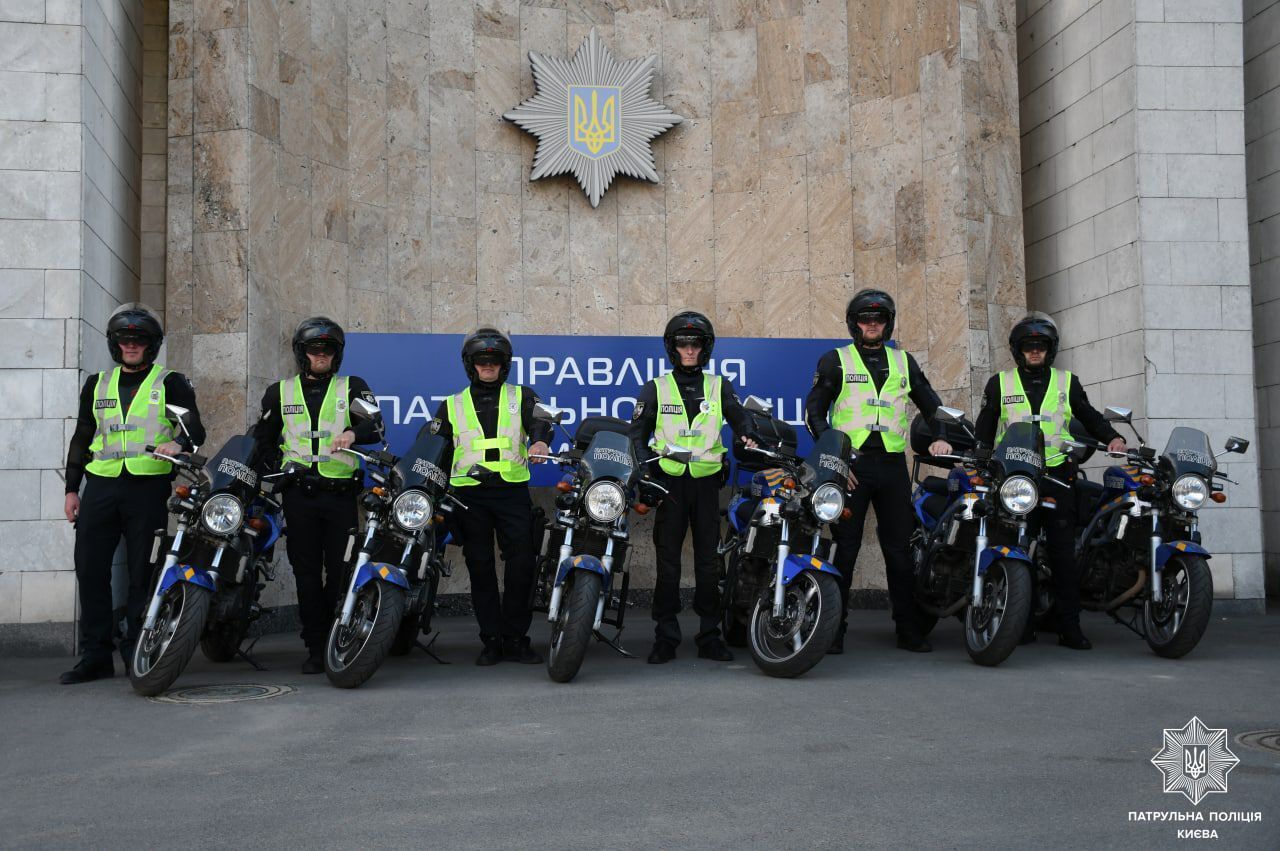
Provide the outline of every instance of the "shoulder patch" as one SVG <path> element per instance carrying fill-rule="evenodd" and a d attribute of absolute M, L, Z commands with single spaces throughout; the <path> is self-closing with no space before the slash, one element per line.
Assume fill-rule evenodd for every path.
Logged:
<path fill-rule="evenodd" d="M 635 404 L 633 414 L 633 421 L 639 419 L 643 415 L 646 406 L 643 401 L 637 401 Z"/>

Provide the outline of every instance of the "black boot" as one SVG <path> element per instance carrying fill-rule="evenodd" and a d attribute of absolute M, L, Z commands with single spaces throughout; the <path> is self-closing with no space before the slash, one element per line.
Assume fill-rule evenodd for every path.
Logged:
<path fill-rule="evenodd" d="M 650 664 L 664 664 L 676 658 L 676 646 L 668 641 L 657 639 L 646 661 Z"/>
<path fill-rule="evenodd" d="M 521 638 L 504 637 L 502 641 L 502 659 L 525 664 L 537 664 L 544 661 L 543 657 L 531 647 L 530 638 L 526 636 Z"/>
<path fill-rule="evenodd" d="M 927 653 L 932 651 L 932 647 L 929 641 L 922 635 L 918 632 L 899 632 L 897 635 L 897 648 L 919 653 Z"/>
<path fill-rule="evenodd" d="M 307 675 L 319 674 L 325 671 L 324 659 L 323 655 L 320 651 L 310 650 L 307 658 L 301 666 L 301 673 Z"/>
<path fill-rule="evenodd" d="M 1019 646 L 1035 643 L 1037 639 L 1037 634 L 1034 625 L 1029 621 L 1018 642 Z"/>
<path fill-rule="evenodd" d="M 827 651 L 827 655 L 842 655 L 844 651 L 844 644 L 845 632 L 842 628 L 835 635 Z"/>
<path fill-rule="evenodd" d="M 734 656 L 721 639 L 717 637 L 710 640 L 700 645 L 698 649 L 698 657 L 701 658 L 724 662 L 733 661 Z"/>
<path fill-rule="evenodd" d="M 484 646 L 475 663 L 478 666 L 492 666 L 503 660 L 503 651 L 501 639 L 495 638 L 490 639 L 484 639 Z"/>
<path fill-rule="evenodd" d="M 1060 626 L 1059 639 L 1058 644 L 1074 650 L 1092 650 L 1092 644 L 1083 633 L 1078 622 L 1064 620 Z"/>
<path fill-rule="evenodd" d="M 60 684 L 78 684 L 104 678 L 110 678 L 114 676 L 114 666 L 112 661 L 109 657 L 104 660 L 97 660 L 82 658 L 72 669 L 61 674 L 60 679 Z"/>

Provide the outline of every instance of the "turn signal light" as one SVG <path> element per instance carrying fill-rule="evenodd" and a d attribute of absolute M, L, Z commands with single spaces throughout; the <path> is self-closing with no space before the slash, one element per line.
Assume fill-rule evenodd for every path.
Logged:
<path fill-rule="evenodd" d="M 645 515 L 650 512 L 650 507 L 643 503 L 635 502 L 632 507 L 635 512 L 640 515 Z"/>
<path fill-rule="evenodd" d="M 441 514 L 434 514 L 434 520 L 435 524 L 442 524 L 446 518 Z"/>
<path fill-rule="evenodd" d="M 1141 485 L 1150 486 L 1155 485 L 1155 477 L 1149 474 L 1146 474 L 1139 476 L 1138 480 Z"/>
<path fill-rule="evenodd" d="M 842 510 L 841 515 L 841 520 L 849 520 L 852 516 L 852 510 L 846 507 Z"/>
<path fill-rule="evenodd" d="M 573 489 L 572 483 L 562 480 L 557 482 L 555 488 L 562 493 L 570 493 Z"/>
<path fill-rule="evenodd" d="M 782 484 L 782 488 L 789 490 L 794 490 L 797 486 L 795 479 L 791 477 L 788 477 L 783 480 Z"/>
<path fill-rule="evenodd" d="M 1224 492 L 1215 492 L 1210 495 L 1210 499 L 1214 502 L 1219 504 L 1224 503 L 1228 500 Z"/>
<path fill-rule="evenodd" d="M 191 488 L 187 485 L 177 485 L 174 490 L 175 496 L 185 499 L 191 496 Z"/>
<path fill-rule="evenodd" d="M 381 486 L 376 486 L 371 489 L 371 493 L 379 497 L 385 496 L 386 492 L 385 488 Z"/>
<path fill-rule="evenodd" d="M 246 521 L 246 525 L 258 532 L 265 531 L 270 527 L 268 521 L 260 517 L 254 517 Z"/>

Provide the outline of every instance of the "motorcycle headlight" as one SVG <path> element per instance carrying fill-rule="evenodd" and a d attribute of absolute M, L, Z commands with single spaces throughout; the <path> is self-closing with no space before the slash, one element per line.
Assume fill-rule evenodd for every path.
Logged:
<path fill-rule="evenodd" d="M 584 502 L 587 513 L 594 520 L 598 522 L 611 522 L 617 519 L 624 511 L 626 504 L 625 494 L 621 486 L 611 481 L 596 482 L 588 488 L 584 496 Z"/>
<path fill-rule="evenodd" d="M 215 534 L 225 536 L 233 534 L 239 530 L 243 519 L 243 507 L 237 498 L 228 494 L 220 494 L 212 497 L 204 505 L 202 511 L 202 522 L 209 531 Z"/>
<path fill-rule="evenodd" d="M 396 523 L 406 530 L 415 532 L 425 527 L 433 515 L 433 504 L 423 491 L 409 490 L 400 494 L 393 503 L 393 515 Z"/>
<path fill-rule="evenodd" d="M 1038 490 L 1034 482 L 1025 476 L 1015 475 L 1005 480 L 1000 489 L 999 495 L 1005 509 L 1014 515 L 1025 515 L 1031 512 L 1039 503 Z"/>
<path fill-rule="evenodd" d="M 811 498 L 812 511 L 819 521 L 829 523 L 840 517 L 844 507 L 844 496 L 840 489 L 831 483 L 826 483 L 817 488 Z"/>
<path fill-rule="evenodd" d="M 1174 502 L 1180 508 L 1186 511 L 1194 511 L 1199 509 L 1208 497 L 1208 487 L 1206 481 L 1200 476 L 1193 474 L 1187 474 L 1179 477 L 1174 483 L 1171 492 Z"/>

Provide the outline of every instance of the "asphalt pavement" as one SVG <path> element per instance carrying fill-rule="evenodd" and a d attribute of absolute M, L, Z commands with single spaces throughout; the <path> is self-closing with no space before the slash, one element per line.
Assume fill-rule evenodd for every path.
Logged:
<path fill-rule="evenodd" d="M 344 692 L 298 670 L 303 654 L 295 636 L 268 636 L 255 648 L 266 672 L 238 662 L 215 666 L 198 654 L 175 686 L 279 686 L 279 696 L 215 704 L 161 703 L 135 696 L 124 678 L 61 687 L 56 679 L 72 660 L 0 658 L 0 847 L 235 846 L 480 848 L 1024 848 L 1171 847 L 1210 842 L 1216 847 L 1280 849 L 1280 753 L 1236 741 L 1244 732 L 1280 731 L 1280 615 L 1214 619 L 1201 645 L 1184 660 L 1160 660 L 1141 640 L 1098 615 L 1084 619 L 1095 650 L 1069 652 L 1045 636 L 993 670 L 969 662 L 956 621 L 937 627 L 932 655 L 895 650 L 886 611 L 853 612 L 847 649 L 796 680 L 771 679 L 757 670 L 744 649 L 732 664 L 698 660 L 689 640 L 668 666 L 647 666 L 650 622 L 635 611 L 622 643 L 641 658 L 627 659 L 595 644 L 575 682 L 550 683 L 543 666 L 473 666 L 478 644 L 471 620 L 443 618 L 436 647 L 446 666 L 421 653 L 388 662 L 362 689 Z M 1192 717 L 1226 733 L 1225 744 L 1240 762 L 1225 775 L 1228 788 L 1194 805 L 1181 793 L 1164 793 L 1162 772 L 1150 761 L 1165 742 L 1164 728 L 1183 728 Z M 1216 831 L 1217 840 L 1179 839 L 1178 830 Z M 545 625 L 536 624 L 535 647 L 545 643 Z"/>

